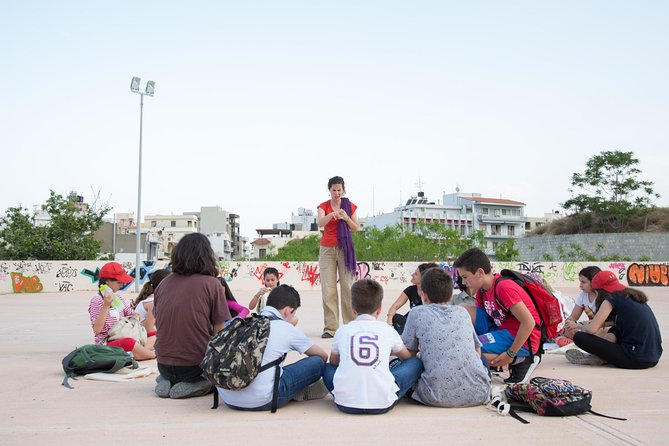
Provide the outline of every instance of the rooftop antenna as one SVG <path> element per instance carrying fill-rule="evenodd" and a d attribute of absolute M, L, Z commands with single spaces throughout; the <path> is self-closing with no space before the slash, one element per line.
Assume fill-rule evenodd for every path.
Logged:
<path fill-rule="evenodd" d="M 416 184 L 417 187 L 419 192 L 423 192 L 423 187 L 425 183 L 422 182 L 420 177 L 419 175 L 419 179 L 417 183 Z"/>
<path fill-rule="evenodd" d="M 373 211 L 373 221 L 375 221 L 376 214 L 375 211 L 375 188 L 373 185 L 373 201 L 372 205 Z"/>

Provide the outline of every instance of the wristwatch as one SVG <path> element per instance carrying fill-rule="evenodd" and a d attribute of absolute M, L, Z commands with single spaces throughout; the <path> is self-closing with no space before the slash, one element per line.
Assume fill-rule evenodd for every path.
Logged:
<path fill-rule="evenodd" d="M 514 358 L 516 357 L 517 353 L 510 349 L 509 348 L 506 352 L 506 353 L 509 357 Z"/>

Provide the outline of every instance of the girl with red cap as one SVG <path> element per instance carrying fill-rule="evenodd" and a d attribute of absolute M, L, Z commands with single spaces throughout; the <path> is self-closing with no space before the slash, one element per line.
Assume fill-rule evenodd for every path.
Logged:
<path fill-rule="evenodd" d="M 601 271 L 594 276 L 591 283 L 593 289 L 597 291 L 597 311 L 590 324 L 585 325 L 573 337 L 574 343 L 585 352 L 575 349 L 568 350 L 565 355 L 569 361 L 576 364 L 599 365 L 607 363 L 620 368 L 631 369 L 642 369 L 654 367 L 658 362 L 663 350 L 661 345 L 662 341 L 658 324 L 654 314 L 647 303 L 647 296 L 642 291 L 623 286 L 612 271 Z M 609 320 L 614 323 L 607 333 L 597 331 Z"/>
<path fill-rule="evenodd" d="M 122 317 L 136 316 L 136 314 L 123 298 L 116 293 L 123 287 L 135 279 L 129 276 L 120 264 L 116 262 L 109 262 L 100 269 L 99 276 L 99 287 L 107 286 L 105 291 L 100 290 L 90 301 L 88 309 L 96 344 L 106 344 L 110 346 L 120 347 L 127 352 L 132 352 L 135 360 L 155 359 L 155 351 L 141 345 L 141 343 L 132 338 L 123 338 L 106 342 L 109 331 L 118 320 Z"/>

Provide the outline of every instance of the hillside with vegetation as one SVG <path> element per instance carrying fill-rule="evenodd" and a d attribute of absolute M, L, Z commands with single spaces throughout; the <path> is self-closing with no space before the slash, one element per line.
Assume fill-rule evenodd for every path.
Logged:
<path fill-rule="evenodd" d="M 625 227 L 618 230 L 613 230 L 608 223 L 608 219 L 599 217 L 596 213 L 584 213 L 567 216 L 534 229 L 528 236 L 551 235 L 565 235 L 589 233 L 632 232 L 649 232 L 656 233 L 669 232 L 669 208 L 655 208 L 642 215 L 638 215 L 630 217 Z"/>

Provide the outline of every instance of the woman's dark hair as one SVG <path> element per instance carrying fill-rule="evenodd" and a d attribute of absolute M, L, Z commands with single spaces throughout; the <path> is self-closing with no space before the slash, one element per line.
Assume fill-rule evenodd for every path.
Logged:
<path fill-rule="evenodd" d="M 422 275 L 426 270 L 430 268 L 439 267 L 438 263 L 430 262 L 428 263 L 424 263 L 420 264 L 417 268 L 421 274 Z"/>
<path fill-rule="evenodd" d="M 278 279 L 280 278 L 279 273 L 277 269 L 273 267 L 267 267 L 263 272 L 263 279 L 264 279 L 266 275 L 271 274 L 276 276 L 277 280 L 277 286 L 281 284 L 280 283 Z"/>
<path fill-rule="evenodd" d="M 647 295 L 643 292 L 637 289 L 627 287 L 623 290 L 614 292 L 617 294 L 620 294 L 637 302 L 643 304 L 647 303 L 648 299 Z M 603 289 L 597 289 L 597 296 L 595 301 L 596 307 L 596 311 L 598 311 L 602 303 L 610 293 Z M 606 320 L 612 320 L 611 316 Z"/>
<path fill-rule="evenodd" d="M 328 180 L 328 191 L 333 185 L 337 184 L 341 184 L 344 193 L 346 192 L 344 179 L 340 176 L 334 176 Z"/>
<path fill-rule="evenodd" d="M 596 274 L 602 270 L 599 267 L 595 266 L 588 266 L 579 271 L 579 276 L 582 276 L 586 278 L 591 282 Z"/>
<path fill-rule="evenodd" d="M 209 275 L 214 277 L 218 276 L 217 258 L 207 237 L 200 233 L 190 233 L 182 238 L 173 249 L 171 259 L 170 265 L 172 272 L 181 275 L 189 276 L 195 274 Z"/>
<path fill-rule="evenodd" d="M 226 280 L 222 277 L 218 277 L 218 279 L 223 286 L 225 291 L 225 297 L 227 301 L 233 301 L 237 302 Z"/>
<path fill-rule="evenodd" d="M 155 289 L 161 281 L 172 272 L 168 269 L 161 269 L 155 271 L 149 276 L 149 280 L 144 284 L 138 295 L 136 299 L 131 302 L 131 306 L 134 310 L 138 304 L 154 293 Z"/>

